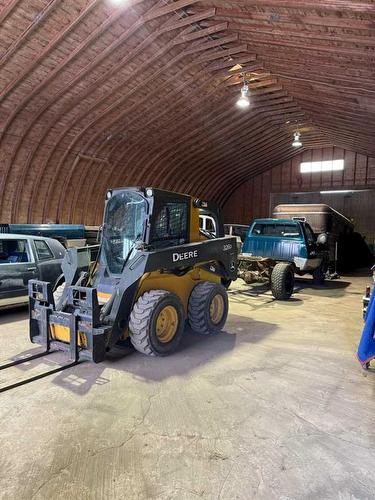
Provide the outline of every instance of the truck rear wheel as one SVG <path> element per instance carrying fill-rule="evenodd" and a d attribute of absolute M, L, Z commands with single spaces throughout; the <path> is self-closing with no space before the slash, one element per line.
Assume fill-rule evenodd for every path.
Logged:
<path fill-rule="evenodd" d="M 273 295 L 275 299 L 280 300 L 286 300 L 290 298 L 293 292 L 294 286 L 294 273 L 293 269 L 291 265 L 285 262 L 281 262 L 276 264 L 272 271 L 271 276 L 271 290 Z"/>
<path fill-rule="evenodd" d="M 314 284 L 321 285 L 323 285 L 325 281 L 325 275 L 324 268 L 323 264 L 320 264 L 312 273 Z"/>
<path fill-rule="evenodd" d="M 207 282 L 201 282 L 195 286 L 190 295 L 188 307 L 188 317 L 191 328 L 198 333 L 206 335 L 220 332 L 224 326 L 228 315 L 228 298 L 226 290 L 222 285 L 205 281 Z"/>
<path fill-rule="evenodd" d="M 173 293 L 163 290 L 151 290 L 143 294 L 136 302 L 131 313 L 129 322 L 130 340 L 135 349 L 144 354 L 151 356 L 165 356 L 170 354 L 176 350 L 184 332 L 184 323 L 185 317 L 183 305 L 178 297 Z"/>

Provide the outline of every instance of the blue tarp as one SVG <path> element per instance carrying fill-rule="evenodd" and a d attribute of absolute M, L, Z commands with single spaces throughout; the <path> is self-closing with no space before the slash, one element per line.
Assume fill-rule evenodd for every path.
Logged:
<path fill-rule="evenodd" d="M 363 364 L 367 363 L 375 358 L 375 341 L 374 337 L 375 333 L 375 287 L 374 285 L 372 292 L 369 304 L 367 310 L 366 319 L 358 349 L 357 354 L 359 361 Z"/>

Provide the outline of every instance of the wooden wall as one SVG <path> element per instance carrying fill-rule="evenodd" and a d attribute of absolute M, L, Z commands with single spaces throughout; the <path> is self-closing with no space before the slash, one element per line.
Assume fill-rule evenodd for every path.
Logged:
<path fill-rule="evenodd" d="M 288 203 L 309 202 L 324 203 L 335 205 L 335 197 L 326 198 L 319 195 L 319 190 L 340 189 L 364 189 L 375 188 L 375 158 L 356 153 L 336 147 L 320 149 L 308 150 L 281 164 L 249 180 L 240 186 L 230 197 L 224 207 L 224 216 L 225 222 L 248 224 L 251 220 L 257 217 L 268 217 L 272 212 L 273 206 L 283 201 Z M 367 206 L 356 203 L 346 203 L 347 210 L 352 212 L 344 215 L 352 217 L 357 221 L 357 225 L 366 235 L 369 242 L 374 239 L 375 231 L 375 190 L 362 196 L 363 203 Z M 344 158 L 344 170 L 340 171 L 308 174 L 301 174 L 299 170 L 301 161 L 314 161 L 336 159 Z M 294 196 L 293 200 L 281 196 L 282 193 L 302 193 L 304 192 L 316 193 L 309 196 Z M 337 202 L 337 210 L 342 209 L 343 201 L 339 196 Z"/>

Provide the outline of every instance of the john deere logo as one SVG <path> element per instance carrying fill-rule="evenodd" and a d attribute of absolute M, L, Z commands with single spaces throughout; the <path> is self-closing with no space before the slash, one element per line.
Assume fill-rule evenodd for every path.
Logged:
<path fill-rule="evenodd" d="M 192 251 L 191 251 L 180 253 L 173 253 L 173 262 L 176 262 L 194 258 L 197 258 L 198 256 L 198 251 L 196 250 Z"/>

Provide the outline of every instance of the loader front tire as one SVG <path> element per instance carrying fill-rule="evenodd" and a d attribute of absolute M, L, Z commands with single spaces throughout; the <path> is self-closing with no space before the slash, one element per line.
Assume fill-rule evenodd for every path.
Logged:
<path fill-rule="evenodd" d="M 183 306 L 178 296 L 173 293 L 163 290 L 152 290 L 146 292 L 137 299 L 130 316 L 129 326 L 130 340 L 135 349 L 144 354 L 151 356 L 167 356 L 176 350 L 183 335 L 185 315 Z"/>
<path fill-rule="evenodd" d="M 216 283 L 205 281 L 196 285 L 192 291 L 189 299 L 188 310 L 188 317 L 191 328 L 198 333 L 206 335 L 219 333 L 225 325 L 228 313 L 228 298 L 226 290 L 222 285 Z"/>
<path fill-rule="evenodd" d="M 295 280 L 294 277 L 294 271 L 292 266 L 286 262 L 280 262 L 275 265 L 272 271 L 271 276 L 271 288 L 272 294 L 276 300 L 288 300 L 291 296 L 293 292 Z"/>

